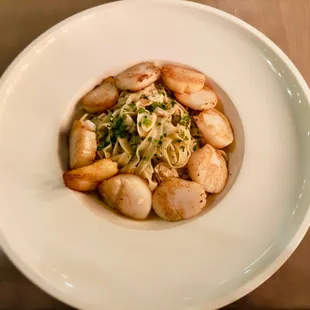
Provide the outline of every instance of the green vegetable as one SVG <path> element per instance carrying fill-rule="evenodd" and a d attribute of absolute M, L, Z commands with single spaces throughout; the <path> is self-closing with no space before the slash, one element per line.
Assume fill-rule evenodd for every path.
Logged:
<path fill-rule="evenodd" d="M 145 117 L 142 121 L 143 126 L 147 127 L 151 125 L 152 123 L 152 121 L 150 119 L 146 118 Z"/>
<path fill-rule="evenodd" d="M 143 108 L 139 108 L 138 111 L 139 115 L 140 114 L 145 112 L 145 109 Z"/>

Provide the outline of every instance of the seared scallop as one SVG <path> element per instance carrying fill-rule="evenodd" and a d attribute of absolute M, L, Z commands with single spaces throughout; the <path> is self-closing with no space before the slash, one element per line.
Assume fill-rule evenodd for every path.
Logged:
<path fill-rule="evenodd" d="M 232 143 L 234 138 L 232 129 L 228 119 L 224 114 L 215 109 L 208 109 L 201 112 L 198 116 L 194 118 L 199 129 L 205 140 L 215 148 L 220 149 L 225 147 Z"/>
<path fill-rule="evenodd" d="M 171 90 L 180 94 L 186 93 L 196 92 L 202 89 L 205 83 L 205 77 L 202 73 L 190 68 L 188 68 L 171 64 L 167 64 L 162 67 L 162 78 L 167 87 Z"/>
<path fill-rule="evenodd" d="M 205 191 L 201 185 L 195 182 L 189 181 L 174 177 L 170 177 L 160 184 L 153 194 L 152 204 L 154 210 L 158 216 L 165 220 L 172 221 L 177 221 L 189 219 L 199 214 L 203 209 L 206 204 L 206 195 Z"/>
<path fill-rule="evenodd" d="M 75 120 L 72 127 L 69 137 L 69 163 L 70 169 L 80 168 L 81 167 L 86 166 L 90 164 L 94 161 L 96 154 L 97 145 L 96 138 L 96 125 L 92 122 L 88 120 L 84 120 Z"/>
<path fill-rule="evenodd" d="M 131 218 L 139 220 L 145 219 L 148 215 L 151 209 L 152 201 L 152 194 L 147 184 L 143 179 L 138 176 L 131 174 L 121 174 L 112 178 L 101 183 L 98 187 L 98 191 L 101 197 L 105 203 L 122 214 Z"/>
<path fill-rule="evenodd" d="M 194 110 L 200 110 L 213 108 L 217 105 L 218 100 L 217 96 L 213 90 L 206 86 L 205 85 L 202 89 L 196 92 L 179 94 L 180 93 L 174 93 L 177 100 L 182 104 Z"/>
<path fill-rule="evenodd" d="M 64 184 L 69 188 L 76 191 L 86 192 L 95 190 L 97 186 L 100 182 L 113 176 L 118 173 L 117 164 L 110 159 L 101 159 L 92 164 L 88 166 L 68 171 L 63 174 Z"/>
<path fill-rule="evenodd" d="M 196 182 L 202 185 L 205 191 L 209 193 L 218 193 L 222 191 L 226 184 L 228 176 L 228 171 L 226 162 L 222 155 L 221 151 L 215 150 L 211 145 L 207 144 L 205 146 L 199 149 L 193 153 L 189 159 L 188 164 L 188 172 L 191 179 Z"/>
<path fill-rule="evenodd" d="M 161 75 L 160 69 L 150 62 L 144 62 L 135 65 L 127 69 L 121 73 L 116 77 L 116 86 L 121 90 L 139 91 L 150 85 L 159 79 Z"/>
<path fill-rule="evenodd" d="M 111 108 L 117 101 L 118 97 L 118 90 L 116 86 L 114 77 L 109 77 L 103 80 L 102 84 L 98 86 L 83 97 L 81 101 L 86 111 L 92 113 L 100 113 L 106 110 Z"/>

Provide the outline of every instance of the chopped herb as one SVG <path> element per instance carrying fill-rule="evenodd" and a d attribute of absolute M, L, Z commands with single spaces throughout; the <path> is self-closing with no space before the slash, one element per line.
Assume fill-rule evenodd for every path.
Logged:
<path fill-rule="evenodd" d="M 147 99 L 149 98 L 145 95 L 143 95 L 139 98 L 143 99 Z"/>
<path fill-rule="evenodd" d="M 160 103 L 156 102 L 153 102 L 152 104 L 146 107 L 147 110 L 151 112 L 154 112 L 155 109 L 160 106 Z"/>
<path fill-rule="evenodd" d="M 195 139 L 199 139 L 201 137 L 199 135 L 195 135 L 193 136 Z"/>
<path fill-rule="evenodd" d="M 145 111 L 145 109 L 143 108 L 139 108 L 138 111 L 139 115 L 140 113 L 144 113 Z"/>
<path fill-rule="evenodd" d="M 174 107 L 176 103 L 176 101 L 175 100 L 171 100 L 171 104 L 173 108 Z"/>
<path fill-rule="evenodd" d="M 142 124 L 147 127 L 151 125 L 152 123 L 152 121 L 150 119 L 146 118 L 145 117 L 142 121 Z"/>
<path fill-rule="evenodd" d="M 150 142 L 152 142 L 152 137 L 149 137 L 148 140 Z"/>
<path fill-rule="evenodd" d="M 196 143 L 193 147 L 193 151 L 197 151 L 196 150 L 198 146 Z"/>
<path fill-rule="evenodd" d="M 158 145 L 161 146 L 163 142 L 161 139 L 159 142 L 158 140 Z"/>
<path fill-rule="evenodd" d="M 189 140 L 188 136 L 187 136 L 183 139 L 185 140 Z"/>
<path fill-rule="evenodd" d="M 181 125 L 183 125 L 187 126 L 189 124 L 190 120 L 191 119 L 189 115 L 184 115 L 180 122 Z"/>
<path fill-rule="evenodd" d="M 131 110 L 134 110 L 135 112 L 136 108 L 136 104 L 133 102 L 128 105 L 133 109 Z"/>
<path fill-rule="evenodd" d="M 180 137 L 183 138 L 185 137 L 185 134 L 183 130 L 181 130 L 179 134 Z"/>
<path fill-rule="evenodd" d="M 182 143 L 182 139 L 177 139 L 176 142 L 180 143 L 181 141 Z"/>
<path fill-rule="evenodd" d="M 184 153 L 185 149 L 185 146 L 181 146 L 181 149 Z"/>
<path fill-rule="evenodd" d="M 98 145 L 97 150 L 99 151 L 103 149 L 105 147 L 102 145 Z"/>
<path fill-rule="evenodd" d="M 141 127 L 142 126 L 141 121 L 137 124 Z"/>
<path fill-rule="evenodd" d="M 160 137 L 160 140 L 163 140 L 164 136 L 162 134 Z"/>
<path fill-rule="evenodd" d="M 157 125 L 160 126 L 161 126 L 161 122 L 158 122 Z"/>
<path fill-rule="evenodd" d="M 167 137 L 167 133 L 164 133 L 164 137 Z"/>
<path fill-rule="evenodd" d="M 123 115 L 122 116 L 117 118 L 113 120 L 111 128 L 112 137 L 111 138 L 111 142 L 114 135 L 115 139 L 112 140 L 114 140 L 116 141 L 116 137 L 124 138 L 126 135 L 127 127 L 125 123 L 124 124 L 125 118 L 127 116 Z"/>

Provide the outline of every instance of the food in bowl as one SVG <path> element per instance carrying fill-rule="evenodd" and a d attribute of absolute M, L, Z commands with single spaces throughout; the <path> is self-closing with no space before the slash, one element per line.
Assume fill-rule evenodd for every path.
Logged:
<path fill-rule="evenodd" d="M 85 111 L 82 118 L 74 120 L 69 137 L 69 162 L 70 170 L 64 173 L 63 177 L 66 187 L 77 191 L 88 192 L 97 190 L 101 199 L 110 207 L 125 216 L 138 220 L 147 219 L 152 208 L 160 218 L 170 221 L 178 221 L 188 219 L 197 215 L 205 208 L 208 195 L 220 193 L 224 188 L 228 179 L 227 154 L 223 149 L 233 142 L 234 136 L 230 123 L 226 116 L 216 108 L 218 101 L 217 95 L 207 82 L 206 76 L 194 69 L 174 64 L 165 64 L 161 68 L 150 62 L 143 62 L 130 67 L 115 77 L 109 76 L 80 100 Z"/>

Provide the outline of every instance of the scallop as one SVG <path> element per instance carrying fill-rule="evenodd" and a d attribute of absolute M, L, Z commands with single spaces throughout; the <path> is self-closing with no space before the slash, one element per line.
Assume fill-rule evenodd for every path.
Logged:
<path fill-rule="evenodd" d="M 206 86 L 205 85 L 202 89 L 196 92 L 179 94 L 175 92 L 174 94 L 177 100 L 182 104 L 194 110 L 201 110 L 213 108 L 215 107 L 218 101 L 218 100 L 217 96 L 213 90 Z"/>
<path fill-rule="evenodd" d="M 180 94 L 187 93 L 196 92 L 200 90 L 204 87 L 205 81 L 205 77 L 202 73 L 190 68 L 188 68 L 171 64 L 167 64 L 162 67 L 162 78 L 167 87 L 171 90 Z"/>
<path fill-rule="evenodd" d="M 114 77 L 109 77 L 103 80 L 102 84 L 97 87 L 88 93 L 83 97 L 81 101 L 83 105 L 87 112 L 94 113 L 101 113 L 110 108 L 117 102 L 118 96 L 118 90 L 116 86 Z"/>
<path fill-rule="evenodd" d="M 116 77 L 116 86 L 121 90 L 139 91 L 150 85 L 159 79 L 161 75 L 160 69 L 150 62 L 144 62 L 135 65 L 127 69 L 121 73 Z"/>
<path fill-rule="evenodd" d="M 201 112 L 198 117 L 194 117 L 196 124 L 205 140 L 214 147 L 218 149 L 224 148 L 233 142 L 234 138 L 232 129 L 229 121 L 225 115 L 215 109 L 208 109 Z"/>
<path fill-rule="evenodd" d="M 196 182 L 202 185 L 205 191 L 209 193 L 217 193 L 221 192 L 224 188 L 226 184 L 228 176 L 228 171 L 226 162 L 223 157 L 221 152 L 215 149 L 211 145 L 207 144 L 206 145 L 194 152 L 189 159 L 188 164 L 188 172 L 191 179 Z"/>
<path fill-rule="evenodd" d="M 69 165 L 71 169 L 79 168 L 91 164 L 94 160 L 96 156 L 97 145 L 96 138 L 96 125 L 92 122 L 88 120 L 75 120 L 72 127 L 69 137 Z"/>
<path fill-rule="evenodd" d="M 101 197 L 105 203 L 122 214 L 131 218 L 139 220 L 142 220 L 146 218 L 150 212 L 152 203 L 152 194 L 147 184 L 143 179 L 138 176 L 131 174 L 120 174 L 112 178 L 101 183 L 98 187 L 98 191 Z"/>
<path fill-rule="evenodd" d="M 95 190 L 99 183 L 100 182 L 113 176 L 118 173 L 117 164 L 110 159 L 101 159 L 92 164 L 85 167 L 80 168 L 68 171 L 63 174 L 63 179 L 66 186 L 71 189 L 77 191 L 86 192 Z"/>
<path fill-rule="evenodd" d="M 169 166 L 167 163 L 161 162 L 155 166 L 154 171 L 157 178 L 160 182 L 164 180 L 169 177 L 179 177 L 178 173 L 176 169 Z"/>
<path fill-rule="evenodd" d="M 203 209 L 206 204 L 207 195 L 201 185 L 195 182 L 189 181 L 174 177 L 170 177 L 160 184 L 153 194 L 152 204 L 154 210 L 158 216 L 165 220 L 172 221 L 177 221 L 189 219 L 199 214 Z"/>

